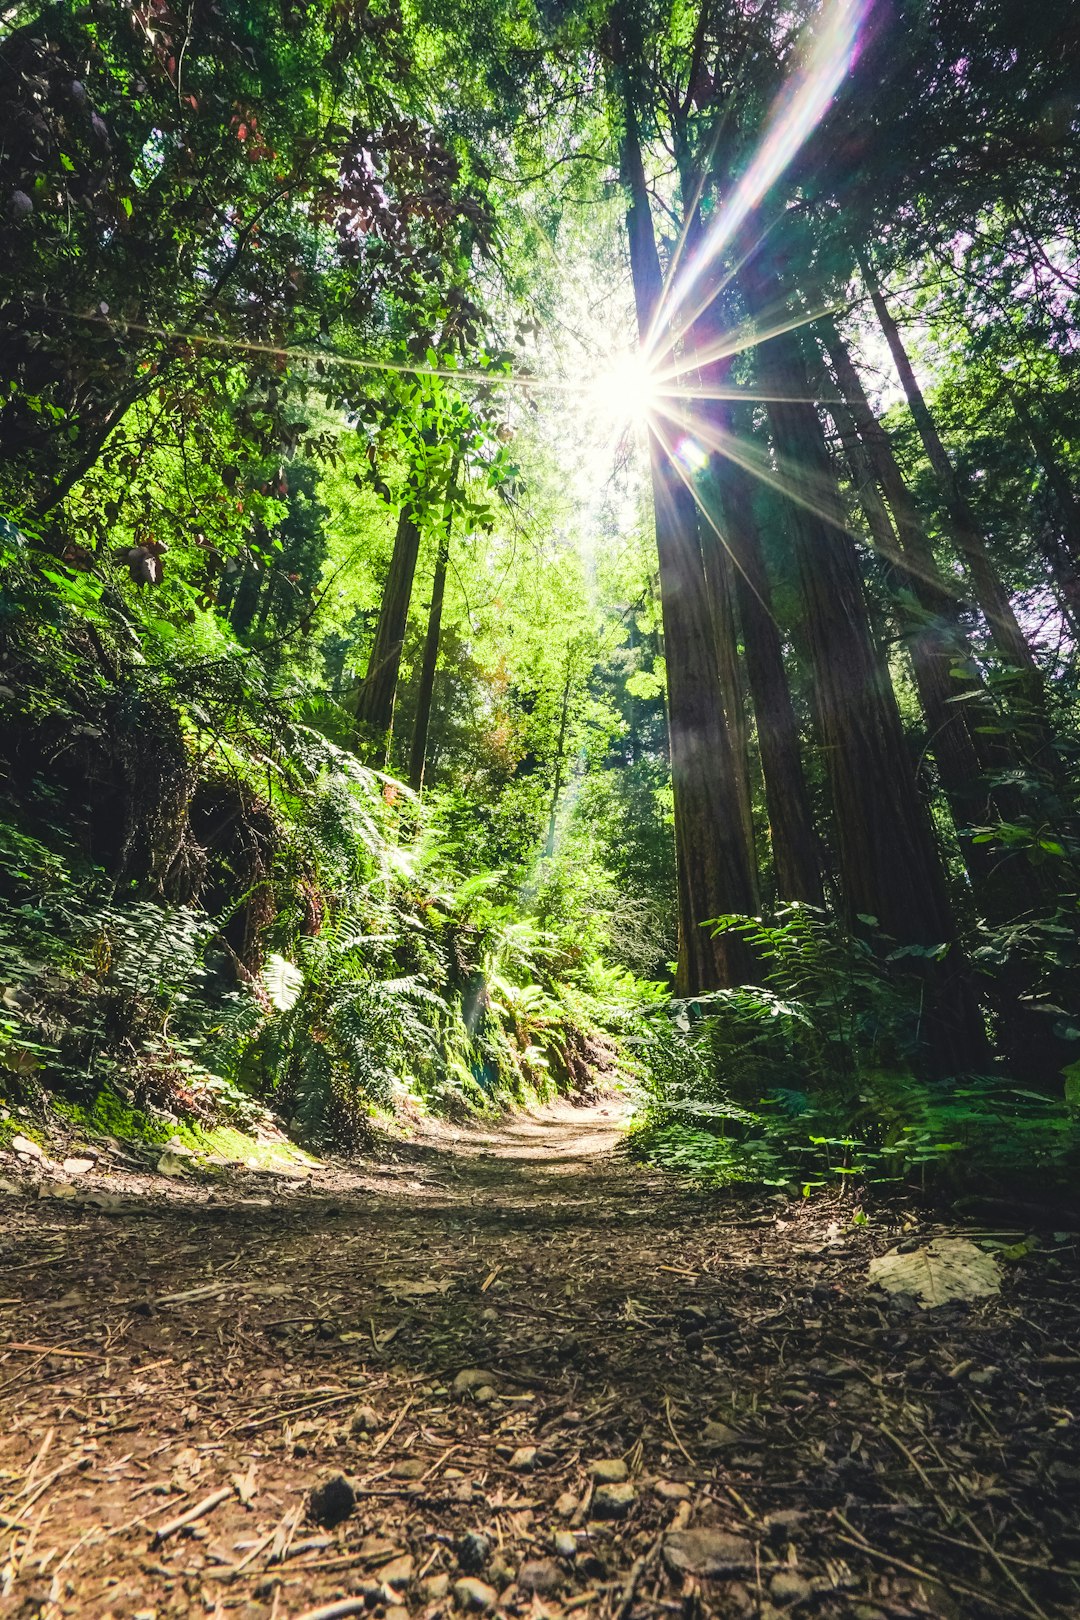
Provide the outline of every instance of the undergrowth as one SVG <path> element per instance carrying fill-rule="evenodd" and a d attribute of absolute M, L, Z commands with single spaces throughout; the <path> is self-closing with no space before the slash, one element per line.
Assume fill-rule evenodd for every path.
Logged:
<path fill-rule="evenodd" d="M 638 1042 L 643 1100 L 631 1139 L 632 1151 L 671 1171 L 716 1184 L 748 1182 L 803 1191 L 883 1190 L 901 1185 L 926 1190 L 999 1187 L 1038 1193 L 1073 1188 L 1080 1165 L 1079 1063 L 1066 1068 L 1064 1096 L 1019 1085 L 1006 1071 L 941 1080 L 918 1072 L 913 1061 L 922 1002 L 918 971 L 905 971 L 906 954 L 870 932 L 864 940 L 845 935 L 839 925 L 807 907 L 792 905 L 775 920 L 725 918 L 718 926 L 739 931 L 750 940 L 762 969 L 761 982 L 670 1005 L 652 1016 Z"/>

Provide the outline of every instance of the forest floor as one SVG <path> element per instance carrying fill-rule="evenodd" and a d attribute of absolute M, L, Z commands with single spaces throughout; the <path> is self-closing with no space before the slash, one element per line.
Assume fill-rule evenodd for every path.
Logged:
<path fill-rule="evenodd" d="M 618 1100 L 465 1130 L 434 1126 L 383 1165 L 319 1168 L 305 1182 L 254 1173 L 160 1177 L 105 1167 L 71 1176 L 39 1164 L 3 1165 L 0 1224 L 0 1614 L 153 1620 L 189 1614 L 259 1620 L 369 1613 L 377 1620 L 433 1620 L 452 1611 L 611 1620 L 710 1616 L 1074 1616 L 1080 1612 L 1080 1455 L 1077 1450 L 1080 1292 L 1075 1234 L 1001 1232 L 894 1210 L 853 1226 L 850 1204 L 696 1190 L 633 1163 L 620 1146 Z M 946 1235 L 1009 1244 L 1000 1294 L 930 1309 L 868 1285 L 872 1256 Z"/>

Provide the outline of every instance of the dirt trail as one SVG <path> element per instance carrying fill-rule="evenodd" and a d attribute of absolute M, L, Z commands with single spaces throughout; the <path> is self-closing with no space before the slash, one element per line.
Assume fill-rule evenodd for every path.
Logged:
<path fill-rule="evenodd" d="M 89 1175 L 65 1196 L 30 1197 L 32 1184 L 0 1198 L 0 1614 L 150 1620 L 185 1614 L 287 1620 L 310 1613 L 435 1620 L 457 1607 L 614 1620 L 700 1616 L 1075 1616 L 1080 1610 L 1076 1393 L 1079 1300 L 1074 1239 L 1046 1234 L 1043 1250 L 1011 1264 L 1001 1296 L 926 1312 L 866 1289 L 867 1260 L 896 1242 L 949 1229 L 880 1218 L 853 1228 L 849 1208 L 696 1192 L 633 1165 L 620 1148 L 617 1100 L 465 1132 L 433 1127 L 396 1162 L 355 1172 L 327 1169 L 302 1186 L 255 1174 L 214 1182 Z"/>

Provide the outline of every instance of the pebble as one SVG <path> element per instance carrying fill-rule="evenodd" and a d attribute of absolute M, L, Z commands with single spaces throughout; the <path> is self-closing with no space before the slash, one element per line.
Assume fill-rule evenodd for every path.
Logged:
<path fill-rule="evenodd" d="M 421 1584 L 421 1592 L 425 1602 L 437 1602 L 445 1598 L 449 1592 L 450 1578 L 446 1571 L 425 1577 Z"/>
<path fill-rule="evenodd" d="M 702 1577 L 732 1575 L 744 1569 L 753 1567 L 754 1560 L 749 1541 L 725 1531 L 711 1528 L 673 1530 L 666 1536 L 663 1545 L 663 1557 L 670 1571 L 676 1575 L 690 1575 Z"/>
<path fill-rule="evenodd" d="M 666 1480 L 657 1480 L 654 1486 L 655 1494 L 665 1501 L 672 1501 L 676 1502 L 690 1500 L 692 1496 L 691 1488 L 684 1483 Z"/>
<path fill-rule="evenodd" d="M 793 1570 L 781 1570 L 773 1576 L 769 1584 L 769 1593 L 772 1600 L 779 1604 L 793 1604 L 803 1601 L 811 1595 L 812 1589 L 808 1581 Z"/>
<path fill-rule="evenodd" d="M 426 1473 L 429 1465 L 423 1459 L 404 1459 L 395 1463 L 390 1470 L 391 1477 L 396 1479 L 411 1480 L 418 1480 Z"/>
<path fill-rule="evenodd" d="M 460 1397 L 483 1388 L 496 1389 L 498 1382 L 497 1378 L 490 1371 L 474 1368 L 461 1370 L 453 1380 L 452 1389 L 453 1393 Z"/>
<path fill-rule="evenodd" d="M 475 1531 L 469 1531 L 461 1537 L 457 1545 L 457 1553 L 459 1568 L 467 1575 L 477 1575 L 484 1569 L 490 1556 L 491 1544 L 487 1536 Z"/>
<path fill-rule="evenodd" d="M 522 1592 L 542 1597 L 549 1597 L 554 1595 L 562 1584 L 563 1576 L 559 1566 L 551 1559 L 524 1561 L 517 1572 L 517 1585 Z"/>
<path fill-rule="evenodd" d="M 553 1537 L 553 1546 L 556 1553 L 562 1557 L 571 1558 L 575 1556 L 577 1551 L 577 1542 L 575 1536 L 570 1531 L 556 1531 Z"/>
<path fill-rule="evenodd" d="M 531 1472 L 535 1468 L 537 1451 L 536 1446 L 524 1446 L 517 1449 L 510 1458 L 508 1466 L 514 1471 Z"/>
<path fill-rule="evenodd" d="M 381 1425 L 379 1417 L 375 1409 L 369 1405 L 361 1405 L 355 1409 L 351 1416 L 348 1426 L 350 1434 L 354 1437 L 366 1433 L 372 1433 L 378 1430 Z"/>
<path fill-rule="evenodd" d="M 628 1477 L 628 1469 L 624 1460 L 617 1458 L 596 1460 L 589 1465 L 589 1471 L 595 1481 L 599 1484 L 612 1484 L 624 1482 Z"/>
<path fill-rule="evenodd" d="M 349 1517 L 356 1503 L 356 1494 L 352 1483 L 341 1473 L 324 1482 L 311 1493 L 308 1506 L 308 1516 L 317 1524 L 326 1529 L 332 1529 Z"/>
<path fill-rule="evenodd" d="M 597 1519 L 620 1519 L 628 1514 L 636 1499 L 636 1491 L 633 1485 L 627 1482 L 599 1485 L 595 1491 L 592 1502 L 591 1512 Z"/>
<path fill-rule="evenodd" d="M 377 1570 L 376 1577 L 382 1585 L 393 1588 L 406 1586 L 412 1578 L 414 1566 L 413 1558 L 407 1554 L 402 1554 Z"/>
<path fill-rule="evenodd" d="M 554 1504 L 554 1512 L 561 1518 L 571 1518 L 578 1508 L 578 1497 L 572 1492 L 562 1492 Z"/>
<path fill-rule="evenodd" d="M 467 1577 L 455 1582 L 453 1590 L 455 1603 L 460 1608 L 469 1612 L 485 1612 L 493 1608 L 497 1601 L 498 1595 L 495 1589 L 477 1578 Z"/>

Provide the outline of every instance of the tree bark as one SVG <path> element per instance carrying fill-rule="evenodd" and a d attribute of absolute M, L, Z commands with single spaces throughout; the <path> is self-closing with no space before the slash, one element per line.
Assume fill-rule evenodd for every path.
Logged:
<path fill-rule="evenodd" d="M 678 893 L 679 947 L 676 987 L 680 995 L 692 995 L 742 982 L 751 974 L 751 954 L 736 935 L 711 936 L 703 924 L 722 915 L 755 911 L 756 877 L 752 850 L 747 847 L 732 738 L 721 707 L 714 630 L 707 594 L 694 499 L 653 424 L 649 431 L 653 499 L 665 642 Z M 623 175 L 629 198 L 627 222 L 638 327 L 642 341 L 650 340 L 661 294 L 662 280 L 632 98 L 624 92 Z"/>
<path fill-rule="evenodd" d="M 954 945 L 955 929 L 947 901 L 942 867 L 906 748 L 887 666 L 872 640 L 857 555 L 846 524 L 820 421 L 810 398 L 806 368 L 797 335 L 789 330 L 760 343 L 755 351 L 780 465 L 794 485 L 789 510 L 820 724 L 832 794 L 844 904 L 852 928 L 869 914 L 886 934 L 908 946 Z M 943 962 L 926 961 L 929 1045 L 936 1063 L 944 1072 L 960 1072 L 984 1058 L 986 1040 L 958 951 L 951 949 Z M 782 306 L 783 296 L 775 275 L 750 250 L 740 273 L 740 283 L 753 318 Z"/>
<path fill-rule="evenodd" d="M 801 760 L 799 725 L 791 699 L 780 631 L 772 610 L 771 590 L 754 513 L 749 473 L 729 457 L 717 453 L 712 457 L 711 484 L 716 496 L 716 516 L 726 548 L 742 630 L 746 667 L 758 738 L 777 898 L 821 906 L 824 900 L 818 847 Z M 702 403 L 702 415 L 721 442 L 736 431 L 730 402 L 711 401 Z"/>
<path fill-rule="evenodd" d="M 421 666 L 415 721 L 410 753 L 409 776 L 410 786 L 419 794 L 423 789 L 427 748 L 435 678 L 439 652 L 446 577 L 449 556 L 450 526 L 448 521 L 440 539 L 433 579 L 431 600 Z"/>
<path fill-rule="evenodd" d="M 357 702 L 357 744 L 385 766 L 389 750 L 400 665 L 420 541 L 420 531 L 411 505 L 406 504 L 400 513 L 389 571 L 383 593 L 378 621 L 367 670 Z"/>

